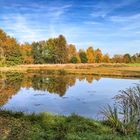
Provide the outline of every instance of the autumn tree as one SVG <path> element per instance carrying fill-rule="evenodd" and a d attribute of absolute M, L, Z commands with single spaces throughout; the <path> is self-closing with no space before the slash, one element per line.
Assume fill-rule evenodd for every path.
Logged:
<path fill-rule="evenodd" d="M 129 55 L 128 53 L 124 55 L 123 58 L 123 62 L 126 63 L 130 63 L 131 62 L 131 58 L 130 53 Z"/>
<path fill-rule="evenodd" d="M 114 63 L 123 63 L 123 56 L 121 55 L 117 55 L 117 54 L 113 56 L 112 61 Z"/>
<path fill-rule="evenodd" d="M 80 49 L 79 51 L 79 55 L 81 60 L 81 63 L 87 63 L 88 59 L 87 58 L 86 52 L 84 50 Z"/>
<path fill-rule="evenodd" d="M 109 63 L 110 62 L 110 58 L 108 54 L 104 54 L 106 55 L 103 55 L 102 61 L 105 63 Z"/>
<path fill-rule="evenodd" d="M 45 62 L 52 63 L 67 63 L 68 61 L 68 55 L 67 44 L 66 40 L 64 36 L 61 35 L 57 38 L 52 38 L 47 41 L 46 40 L 45 46 L 43 51 L 43 55 L 45 60 Z"/>
<path fill-rule="evenodd" d="M 77 55 L 76 48 L 73 44 L 68 45 L 68 49 L 67 47 L 68 51 L 68 60 L 70 63 L 72 58 L 73 60 L 74 56 L 76 59 L 76 53 Z"/>
<path fill-rule="evenodd" d="M 77 60 L 77 63 L 81 63 L 81 59 L 78 52 L 77 52 L 76 56 Z"/>
<path fill-rule="evenodd" d="M 3 53 L 5 60 L 4 64 L 5 63 L 7 65 L 12 65 L 21 64 L 22 60 L 21 62 L 21 54 L 20 50 L 19 45 L 16 40 L 16 39 L 9 36 L 2 30 L 0 28 L 0 47 L 1 53 Z M 3 61 L 2 59 L 1 61 Z"/>
<path fill-rule="evenodd" d="M 57 63 L 57 59 L 58 55 L 57 57 L 57 52 L 56 48 L 57 40 L 56 38 L 51 38 L 47 41 L 46 41 L 43 53 L 43 57 L 44 57 L 46 63 Z"/>
<path fill-rule="evenodd" d="M 88 59 L 88 63 L 94 63 L 95 61 L 95 55 L 94 51 L 92 47 L 89 47 L 86 52 L 87 58 Z"/>
<path fill-rule="evenodd" d="M 56 49 L 57 59 L 57 63 L 67 63 L 68 61 L 68 55 L 67 46 L 67 42 L 64 36 L 62 35 L 60 35 L 56 40 Z"/>
<path fill-rule="evenodd" d="M 4 66 L 5 64 L 5 58 L 3 49 L 0 45 L 0 66 Z"/>
<path fill-rule="evenodd" d="M 134 62 L 139 63 L 140 63 L 140 53 L 136 53 L 136 61 Z"/>
<path fill-rule="evenodd" d="M 67 48 L 68 50 L 68 62 L 73 63 L 81 63 L 81 60 L 79 54 L 76 49 L 75 45 L 71 44 L 67 46 L 69 47 Z"/>
<path fill-rule="evenodd" d="M 138 53 L 134 54 L 131 58 L 131 61 L 134 63 L 140 63 L 140 53 Z"/>
<path fill-rule="evenodd" d="M 32 64 L 34 61 L 32 55 L 32 47 L 29 43 L 25 43 L 20 46 L 22 56 L 22 60 L 23 64 Z"/>
<path fill-rule="evenodd" d="M 102 61 L 103 54 L 102 53 L 100 49 L 96 49 L 98 50 L 95 50 L 95 62 L 97 63 L 101 63 Z"/>

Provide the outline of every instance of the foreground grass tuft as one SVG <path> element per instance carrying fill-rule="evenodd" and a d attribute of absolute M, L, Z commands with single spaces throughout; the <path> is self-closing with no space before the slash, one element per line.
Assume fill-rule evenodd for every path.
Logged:
<path fill-rule="evenodd" d="M 108 126 L 103 122 L 96 121 L 91 119 L 84 118 L 73 114 L 72 115 L 67 117 L 65 116 L 52 115 L 47 113 L 43 113 L 38 115 L 32 114 L 33 115 L 28 115 L 21 113 L 16 113 L 5 111 L 0 111 L 0 138 L 4 140 L 25 140 L 29 139 L 34 140 L 82 140 L 125 140 L 129 139 L 134 140 L 139 140 L 139 136 L 138 135 L 128 136 L 122 136 L 119 132 L 115 131 L 110 127 Z"/>

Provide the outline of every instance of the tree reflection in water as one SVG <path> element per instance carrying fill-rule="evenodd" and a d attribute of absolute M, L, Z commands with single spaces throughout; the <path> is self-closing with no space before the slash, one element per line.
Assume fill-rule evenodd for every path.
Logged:
<path fill-rule="evenodd" d="M 3 75 L 2 73 L 1 79 L 4 79 L 0 81 L 4 81 L 0 83 L 0 87 L 2 87 L 0 91 L 0 106 L 5 104 L 9 99 L 19 91 L 22 83 L 22 80 L 23 74 L 17 73 L 4 73 Z"/>
<path fill-rule="evenodd" d="M 3 86 L 0 91 L 0 106 L 4 105 L 8 100 L 20 90 L 20 88 L 32 88 L 35 90 L 47 91 L 50 93 L 59 94 L 59 96 L 64 96 L 69 87 L 70 87 L 74 86 L 77 79 L 80 81 L 82 80 L 86 80 L 88 83 L 92 83 L 94 79 L 95 80 L 99 80 L 101 78 L 99 77 L 95 77 L 92 75 L 48 75 L 44 73 L 24 73 L 26 74 L 15 72 L 17 73 L 2 73 L 0 79 L 3 79 L 4 78 L 4 87 L 2 81 L 1 83 L 0 81 L 0 87 L 2 87 Z"/>

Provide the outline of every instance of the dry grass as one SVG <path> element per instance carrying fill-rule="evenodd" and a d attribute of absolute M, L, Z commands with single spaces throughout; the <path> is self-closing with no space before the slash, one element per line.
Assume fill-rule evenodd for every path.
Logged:
<path fill-rule="evenodd" d="M 1 67 L 0 70 L 2 72 L 16 71 L 20 72 L 24 72 L 40 70 L 53 70 L 55 71 L 60 70 L 64 70 L 66 73 L 71 74 L 83 74 L 87 75 L 89 74 L 94 75 L 107 76 L 132 77 L 140 77 L 140 66 L 134 66 L 136 65 L 131 66 L 127 64 L 115 64 L 109 63 L 107 64 L 103 63 L 100 63 L 96 64 L 45 64 L 27 65 L 21 65 L 10 67 Z"/>

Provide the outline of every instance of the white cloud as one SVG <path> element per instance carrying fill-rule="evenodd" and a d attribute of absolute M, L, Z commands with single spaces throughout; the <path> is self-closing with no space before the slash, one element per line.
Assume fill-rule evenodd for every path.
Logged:
<path fill-rule="evenodd" d="M 63 22 L 63 16 L 72 5 L 71 4 L 61 5 L 50 6 L 48 5 L 36 5 L 35 3 L 31 5 L 32 7 L 33 8 L 29 10 L 33 11 L 31 12 L 21 14 L 20 11 L 21 9 L 19 7 L 19 11 L 7 14 L 3 14 L 1 17 L 2 23 L 1 21 L 0 26 L 10 35 L 14 36 L 19 40 L 17 41 L 23 42 L 27 41 L 29 42 L 41 40 L 46 39 L 51 36 L 52 37 L 57 34 L 56 25 L 59 24 L 59 21 Z M 22 9 L 26 10 L 31 7 L 21 7 Z M 12 6 L 22 6 L 18 4 L 14 5 Z M 6 8 L 11 8 L 8 6 L 6 6 Z M 44 19 L 44 24 L 43 22 Z"/>
<path fill-rule="evenodd" d="M 17 37 L 20 42 L 30 41 L 28 42 L 30 42 L 34 40 L 41 40 L 43 38 L 44 34 L 43 35 L 40 33 L 41 29 L 36 29 L 30 25 L 30 24 L 27 20 L 26 18 L 19 14 L 16 15 L 11 17 L 10 15 L 9 19 L 10 19 L 12 20 L 8 20 L 8 16 L 7 17 L 3 17 L 3 21 L 5 26 L 3 27 L 6 29 L 8 29 L 8 31 L 7 31 L 9 35 L 11 35 Z"/>
<path fill-rule="evenodd" d="M 115 10 L 119 8 L 121 8 L 125 6 L 131 5 L 133 3 L 137 1 L 138 0 L 121 0 L 121 2 L 114 2 L 114 1 L 109 3 L 106 1 L 99 1 L 97 4 L 93 5 L 93 10 L 91 14 L 90 13 L 91 16 L 96 18 L 97 17 L 108 18 L 109 13 L 110 14 Z"/>
<path fill-rule="evenodd" d="M 120 22 L 118 23 L 123 22 L 137 22 L 137 20 L 140 20 L 140 14 L 138 13 L 139 14 L 134 14 L 130 16 L 113 16 L 109 17 L 111 21 L 116 22 Z"/>

